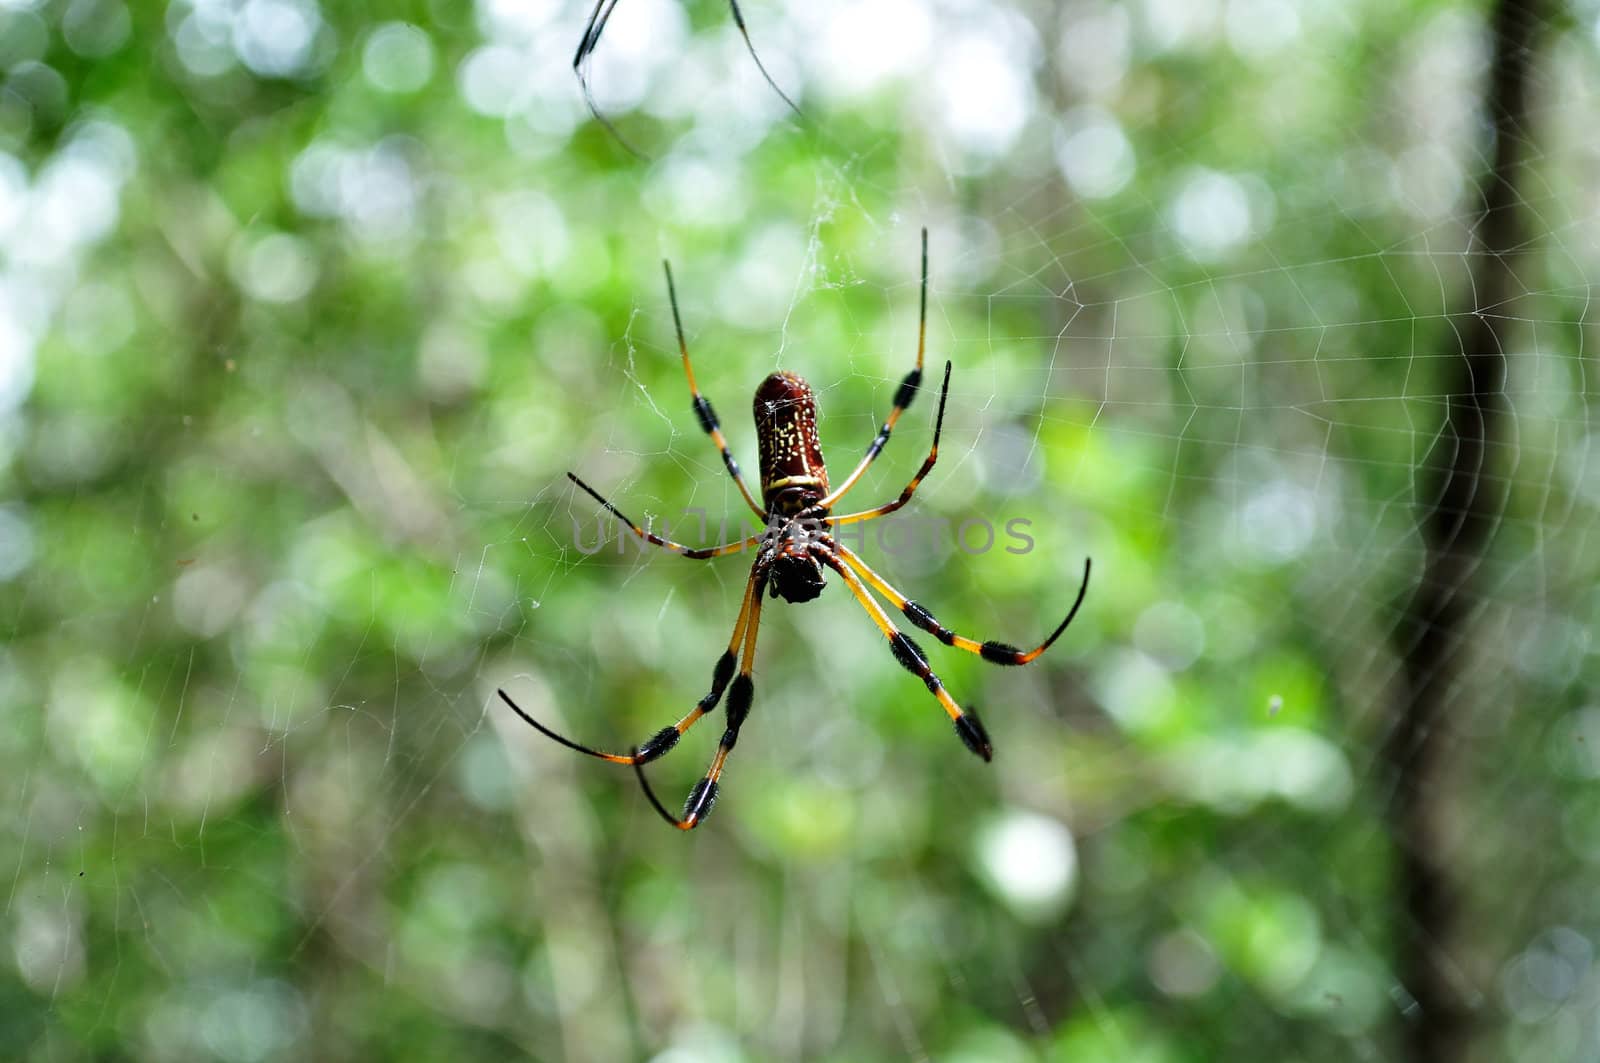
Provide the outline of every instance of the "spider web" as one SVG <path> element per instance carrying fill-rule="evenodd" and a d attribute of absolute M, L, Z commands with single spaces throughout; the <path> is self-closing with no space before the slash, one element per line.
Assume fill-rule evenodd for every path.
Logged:
<path fill-rule="evenodd" d="M 1517 198 L 1527 238 L 1507 258 L 1509 299 L 1476 299 L 1478 183 L 1492 156 L 1480 105 L 1490 43 L 1476 13 L 1440 3 L 1327 12 L 1293 2 L 994 5 L 896 2 L 745 5 L 752 35 L 777 83 L 802 92 L 803 128 L 763 84 L 721 6 L 630 0 L 611 23 L 590 72 L 598 104 L 652 159 L 630 161 L 587 120 L 569 71 L 580 5 L 479 3 L 471 20 L 374 24 L 351 4 L 174 3 L 148 96 L 74 74 L 71 56 L 137 70 L 114 11 L 90 30 L 50 8 L 5 4 L 8 76 L 31 122 L 1 155 L 0 575 L 11 588 L 0 655 L 10 944 L 0 1041 L 21 1056 L 245 1059 L 483 1055 L 575 1060 L 1391 1058 L 1416 1006 L 1394 960 L 1411 918 L 1396 896 L 1384 746 L 1405 690 L 1406 606 L 1429 554 L 1430 469 L 1452 460 L 1447 383 L 1475 314 L 1505 323 L 1505 412 L 1481 477 L 1493 526 L 1467 587 L 1435 808 L 1463 915 L 1435 953 L 1480 1019 L 1480 1058 L 1594 1055 L 1595 678 L 1596 433 L 1586 340 L 1596 256 L 1594 5 L 1540 25 Z M 863 556 L 960 634 L 1029 645 L 1060 621 L 1092 556 L 1085 611 L 1038 663 L 1005 670 L 922 640 L 952 696 L 984 713 L 996 762 L 974 760 L 836 580 L 818 602 L 763 612 L 754 706 L 710 822 L 686 838 L 656 819 L 631 778 L 547 742 L 502 709 L 495 689 L 574 740 L 620 751 L 690 709 L 730 633 L 749 558 L 690 564 L 608 537 L 570 468 L 631 515 L 699 546 L 752 521 L 689 408 L 658 259 L 671 257 L 697 376 L 745 470 L 756 464 L 746 399 L 768 371 L 799 371 L 818 391 L 822 441 L 836 482 L 870 442 L 916 352 L 918 230 L 930 229 L 927 380 L 954 363 L 938 464 L 907 510 L 864 528 Z M 936 399 L 928 382 L 850 503 L 894 498 L 926 454 Z M 699 778 L 721 727 L 712 719 L 650 770 L 669 806 Z M 180 135 L 151 98 L 179 102 L 215 125 Z"/>

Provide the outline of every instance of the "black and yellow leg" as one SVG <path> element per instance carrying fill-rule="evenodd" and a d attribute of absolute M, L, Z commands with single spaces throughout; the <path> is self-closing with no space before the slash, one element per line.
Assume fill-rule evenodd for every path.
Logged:
<path fill-rule="evenodd" d="M 702 717 L 715 709 L 734 672 L 737 651 L 744 639 L 752 612 L 752 592 L 756 583 L 753 573 L 747 584 L 739 614 L 727 649 L 715 665 L 711 690 L 678 722 L 662 729 L 628 754 L 614 754 L 593 749 L 570 740 L 541 724 L 514 702 L 503 689 L 497 690 L 498 695 L 522 720 L 547 737 L 568 748 L 601 760 L 624 765 L 644 763 L 660 757 L 673 748 L 684 733 Z"/>
<path fill-rule="evenodd" d="M 918 346 L 915 366 L 902 380 L 895 393 L 891 411 L 861 461 L 842 483 L 818 504 L 823 509 L 831 507 L 856 483 L 885 447 L 898 420 L 917 395 L 922 378 L 925 353 L 928 267 L 928 234 L 925 227 L 921 234 L 921 285 Z M 944 386 L 948 387 L 949 367 L 947 363 Z"/>
<path fill-rule="evenodd" d="M 992 746 L 985 730 L 972 709 L 964 709 L 955 702 L 932 669 L 920 647 L 896 627 L 885 611 L 870 594 L 848 565 L 830 551 L 818 550 L 817 556 L 837 572 L 886 638 L 896 659 L 902 666 L 922 680 L 947 713 L 958 735 L 971 751 L 986 761 L 992 759 Z"/>
<path fill-rule="evenodd" d="M 849 566 L 905 616 L 916 627 L 933 635 L 943 644 L 977 655 L 990 662 L 1003 665 L 1024 665 L 1034 660 L 1050 647 L 1071 623 L 1085 598 L 1090 572 L 1090 561 L 1086 558 L 1084 574 L 1076 599 L 1063 621 L 1040 645 L 1028 651 L 994 640 L 980 642 L 960 635 L 945 627 L 924 607 L 906 598 L 865 563 L 862 559 L 840 543 L 834 542 L 832 547 Z"/>
<path fill-rule="evenodd" d="M 720 423 L 711 404 L 699 391 L 687 349 L 670 263 L 663 260 L 675 328 L 683 365 L 693 400 L 693 408 L 701 427 L 711 438 L 718 450 L 727 469 L 745 500 L 755 514 L 764 522 L 766 515 L 762 507 L 757 504 L 743 478 L 737 462 L 731 454 L 720 428 Z"/>
<path fill-rule="evenodd" d="M 634 763 L 641 786 L 652 805 L 666 821 L 681 830 L 692 830 L 709 816 L 718 795 L 719 782 L 728 756 L 737 742 L 740 729 L 748 716 L 753 699 L 752 669 L 759 628 L 762 593 L 765 583 L 764 577 L 753 581 L 749 609 L 748 624 L 744 633 L 744 646 L 738 674 L 734 678 L 728 692 L 726 728 L 708 771 L 695 785 L 686 801 L 681 818 L 667 810 L 652 790 L 642 769 L 643 749 L 636 751 Z"/>
<path fill-rule="evenodd" d="M 909 502 L 917 489 L 936 463 L 952 363 L 947 361 L 942 385 L 933 438 L 929 453 L 918 471 L 897 499 L 869 510 L 843 516 L 827 518 L 829 525 L 840 525 L 875 519 L 898 510 Z"/>
<path fill-rule="evenodd" d="M 652 544 L 691 559 L 708 559 L 737 553 L 756 545 L 762 541 L 764 533 L 750 536 L 738 541 L 707 548 L 693 548 L 658 536 L 648 531 L 625 515 L 610 502 L 574 474 L 568 471 L 568 477 L 614 516 L 625 524 L 639 537 Z"/>

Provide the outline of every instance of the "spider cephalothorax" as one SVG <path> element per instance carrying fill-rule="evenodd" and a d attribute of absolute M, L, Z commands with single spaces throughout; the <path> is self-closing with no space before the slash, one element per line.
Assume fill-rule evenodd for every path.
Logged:
<path fill-rule="evenodd" d="M 771 596 L 794 603 L 807 602 L 819 597 L 826 584 L 823 564 L 813 552 L 813 541 L 800 520 L 786 522 L 777 542 L 763 548 L 773 550 L 770 562 Z"/>
<path fill-rule="evenodd" d="M 712 439 L 743 498 L 762 520 L 765 531 L 734 543 L 698 549 L 670 541 L 642 528 L 572 473 L 567 476 L 643 540 L 693 559 L 708 559 L 755 548 L 756 553 L 729 645 L 714 667 L 711 689 L 686 715 L 625 755 L 601 752 L 562 737 L 523 712 L 503 690 L 499 696 L 529 724 L 552 739 L 589 756 L 635 767 L 649 801 L 664 818 L 684 831 L 694 828 L 712 811 L 725 763 L 753 704 L 753 662 L 764 592 L 793 603 L 812 601 L 823 591 L 827 568 L 837 574 L 886 639 L 896 661 L 918 678 L 943 708 L 965 746 L 987 761 L 993 753 L 989 738 L 972 710 L 958 705 L 944 687 L 921 648 L 898 627 L 866 587 L 870 586 L 914 626 L 945 644 L 998 664 L 1022 665 L 1039 657 L 1071 623 L 1086 594 L 1090 569 L 1088 560 L 1077 598 L 1064 620 L 1039 646 L 1027 651 L 996 641 L 978 642 L 947 629 L 925 608 L 901 594 L 831 533 L 837 526 L 880 518 L 905 506 L 936 461 L 952 366 L 946 363 L 930 450 L 919 471 L 896 499 L 874 508 L 836 517 L 831 509 L 881 453 L 902 413 L 915 398 L 921 382 L 926 330 L 927 230 L 922 231 L 922 294 L 917 363 L 897 387 L 891 410 L 863 458 L 840 486 L 831 489 L 817 434 L 816 404 L 810 385 L 789 371 L 770 374 L 757 388 L 753 405 L 759 445 L 763 505 L 757 504 L 727 446 L 712 406 L 699 392 L 689 361 L 669 265 L 666 274 L 683 365 L 699 422 Z M 647 784 L 641 765 L 667 753 L 690 726 L 715 709 L 727 692 L 727 724 L 709 770 L 691 792 L 681 817 L 668 812 Z"/>

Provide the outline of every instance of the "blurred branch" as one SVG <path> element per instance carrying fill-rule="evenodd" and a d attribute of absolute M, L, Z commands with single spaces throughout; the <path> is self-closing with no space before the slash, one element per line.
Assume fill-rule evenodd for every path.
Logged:
<path fill-rule="evenodd" d="M 1478 993 L 1462 970 L 1461 895 L 1451 873 L 1450 709 L 1469 661 L 1468 625 L 1475 568 L 1503 509 L 1504 495 L 1489 489 L 1487 462 L 1504 417 L 1505 341 L 1512 319 L 1505 306 L 1517 293 L 1509 258 L 1526 242 L 1515 181 L 1529 139 L 1527 89 L 1535 35 L 1541 23 L 1541 0 L 1497 0 L 1489 14 L 1492 55 L 1484 110 L 1493 130 L 1492 168 L 1484 175 L 1470 278 L 1473 312 L 1445 339 L 1447 413 L 1433 453 L 1441 456 L 1418 472 L 1427 506 L 1419 522 L 1426 550 L 1423 573 L 1396 633 L 1404 660 L 1405 687 L 1384 755 L 1394 789 L 1388 813 L 1398 861 L 1397 973 L 1415 1005 L 1406 1010 L 1403 1038 L 1410 1060 L 1441 1063 L 1465 1058 Z"/>

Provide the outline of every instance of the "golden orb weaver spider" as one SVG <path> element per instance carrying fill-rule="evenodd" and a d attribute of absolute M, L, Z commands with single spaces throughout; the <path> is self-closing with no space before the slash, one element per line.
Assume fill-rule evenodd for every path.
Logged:
<path fill-rule="evenodd" d="M 840 486 L 831 490 L 817 435 L 815 400 L 810 386 L 798 375 L 780 371 L 767 376 L 756 390 L 753 406 L 758 435 L 763 506 L 757 504 L 730 452 L 711 403 L 700 394 L 690 363 L 669 263 L 663 262 L 679 347 L 696 417 L 715 445 L 743 498 L 766 526 L 762 533 L 716 547 L 691 548 L 648 532 L 570 471 L 567 476 L 642 540 L 690 559 L 710 559 L 757 547 L 729 645 L 715 665 L 711 689 L 686 715 L 625 755 L 602 752 L 577 743 L 544 726 L 519 707 L 503 689 L 496 692 L 527 724 L 560 744 L 591 757 L 633 767 L 650 804 L 672 825 L 687 832 L 703 822 L 712 810 L 725 764 L 751 709 L 754 690 L 752 672 L 764 591 L 794 604 L 814 600 L 825 587 L 825 567 L 837 573 L 887 641 L 897 662 L 920 679 L 946 712 L 966 747 L 988 762 L 993 754 L 989 737 L 973 710 L 960 707 L 946 690 L 919 646 L 900 630 L 865 586 L 870 585 L 911 623 L 943 643 L 1001 665 L 1025 665 L 1040 656 L 1069 626 L 1084 600 L 1091 570 L 1088 558 L 1076 599 L 1063 621 L 1039 646 L 1027 651 L 996 641 L 979 642 L 944 627 L 927 609 L 903 595 L 828 532 L 831 527 L 881 518 L 905 506 L 936 462 L 951 369 L 946 361 L 931 449 L 919 470 L 894 501 L 839 517 L 830 512 L 882 452 L 896 423 L 918 393 L 923 371 L 927 301 L 927 229 L 922 230 L 921 305 L 917 363 L 897 387 L 891 411 L 860 462 Z M 641 766 L 671 750 L 690 726 L 715 709 L 727 691 L 727 725 L 709 769 L 689 794 L 681 817 L 670 813 L 653 792 Z"/>
<path fill-rule="evenodd" d="M 643 155 L 630 144 L 600 111 L 593 96 L 588 77 L 588 64 L 619 0 L 596 0 L 573 59 L 573 68 L 585 102 L 591 114 L 628 152 L 641 159 Z M 754 47 L 737 0 L 728 0 L 734 22 L 756 67 L 765 81 L 798 118 L 802 116 L 800 110 L 793 100 L 779 87 L 765 67 Z"/>

